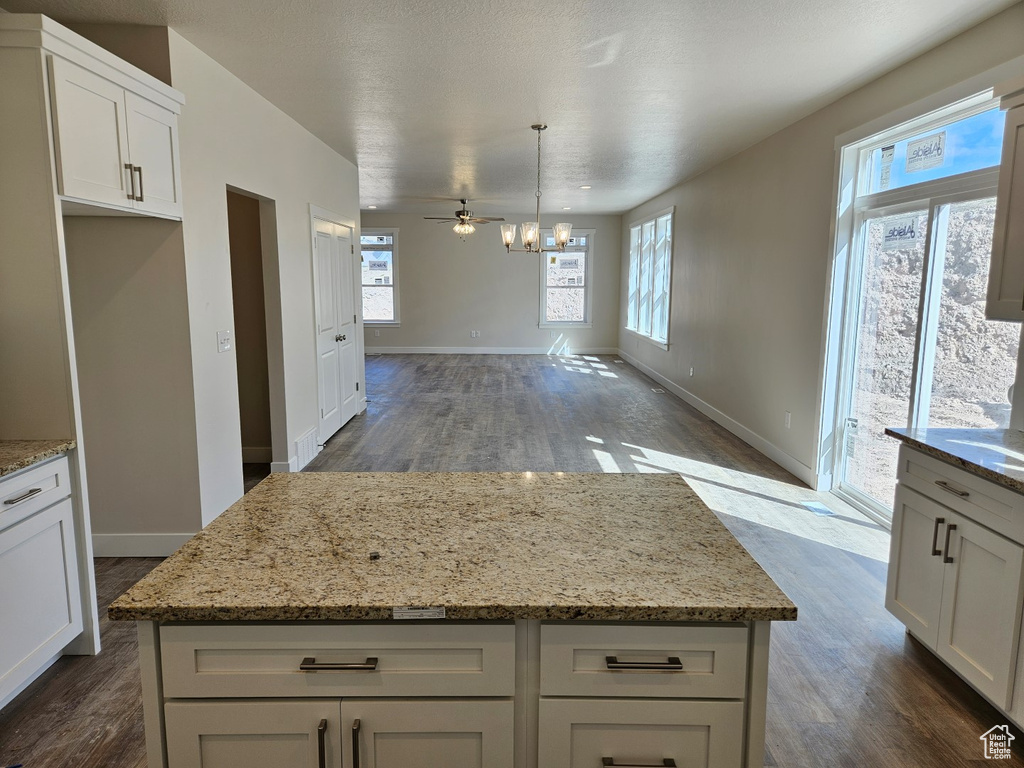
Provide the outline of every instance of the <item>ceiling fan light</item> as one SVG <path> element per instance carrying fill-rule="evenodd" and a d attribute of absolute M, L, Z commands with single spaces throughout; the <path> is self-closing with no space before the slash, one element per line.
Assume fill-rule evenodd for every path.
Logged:
<path fill-rule="evenodd" d="M 500 226 L 502 241 L 506 248 L 510 248 L 514 244 L 516 235 L 516 225 L 512 224 L 504 224 Z"/>
<path fill-rule="evenodd" d="M 528 249 L 532 249 L 533 246 L 538 244 L 539 240 L 539 222 L 533 221 L 531 222 L 524 222 L 520 224 L 520 229 L 523 245 Z"/>
<path fill-rule="evenodd" d="M 572 223 L 556 223 L 553 228 L 554 237 L 556 248 L 561 249 L 565 247 L 569 241 L 572 228 Z"/>
<path fill-rule="evenodd" d="M 474 233 L 475 231 L 475 226 L 468 222 L 459 222 L 453 226 L 453 231 L 462 236 Z"/>

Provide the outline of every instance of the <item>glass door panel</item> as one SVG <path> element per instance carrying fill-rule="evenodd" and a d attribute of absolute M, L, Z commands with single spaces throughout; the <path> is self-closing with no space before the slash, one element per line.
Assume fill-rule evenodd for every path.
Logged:
<path fill-rule="evenodd" d="M 936 215 L 935 257 L 942 260 L 937 332 L 929 335 L 925 365 L 930 374 L 931 383 L 922 380 L 922 398 L 930 394 L 930 406 L 921 426 L 965 428 L 1008 428 L 1010 416 L 1009 388 L 1014 381 L 1020 334 L 1019 323 L 986 320 L 985 303 L 995 212 L 995 197 L 941 206 Z"/>
<path fill-rule="evenodd" d="M 863 227 L 863 258 L 857 298 L 856 333 L 852 371 L 846 420 L 843 429 L 841 485 L 872 498 L 891 512 L 894 500 L 898 446 L 897 441 L 884 435 L 885 427 L 906 427 L 910 419 L 912 384 L 923 275 L 927 222 L 927 210 L 920 210 L 893 216 L 867 218 Z"/>

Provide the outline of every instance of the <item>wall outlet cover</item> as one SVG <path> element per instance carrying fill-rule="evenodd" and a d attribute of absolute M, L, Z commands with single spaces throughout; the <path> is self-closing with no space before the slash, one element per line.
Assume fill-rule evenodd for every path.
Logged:
<path fill-rule="evenodd" d="M 231 350 L 233 346 L 232 335 L 230 331 L 227 330 L 217 331 L 217 338 L 218 352 L 221 353 L 227 352 Z"/>

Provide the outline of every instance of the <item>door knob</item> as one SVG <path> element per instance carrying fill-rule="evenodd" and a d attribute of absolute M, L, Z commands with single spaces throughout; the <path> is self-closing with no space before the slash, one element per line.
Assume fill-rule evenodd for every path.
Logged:
<path fill-rule="evenodd" d="M 337 342 L 341 342 L 346 340 L 346 335 L 339 334 L 337 335 L 336 335 L 335 339 Z"/>

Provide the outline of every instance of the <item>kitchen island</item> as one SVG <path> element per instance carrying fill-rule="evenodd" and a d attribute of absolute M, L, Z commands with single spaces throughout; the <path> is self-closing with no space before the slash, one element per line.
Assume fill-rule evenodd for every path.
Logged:
<path fill-rule="evenodd" d="M 272 474 L 109 608 L 111 619 L 138 621 L 150 767 L 286 765 L 517 768 L 653 764 L 734 768 L 763 765 L 769 622 L 796 619 L 796 608 L 680 476 L 510 473 Z"/>

